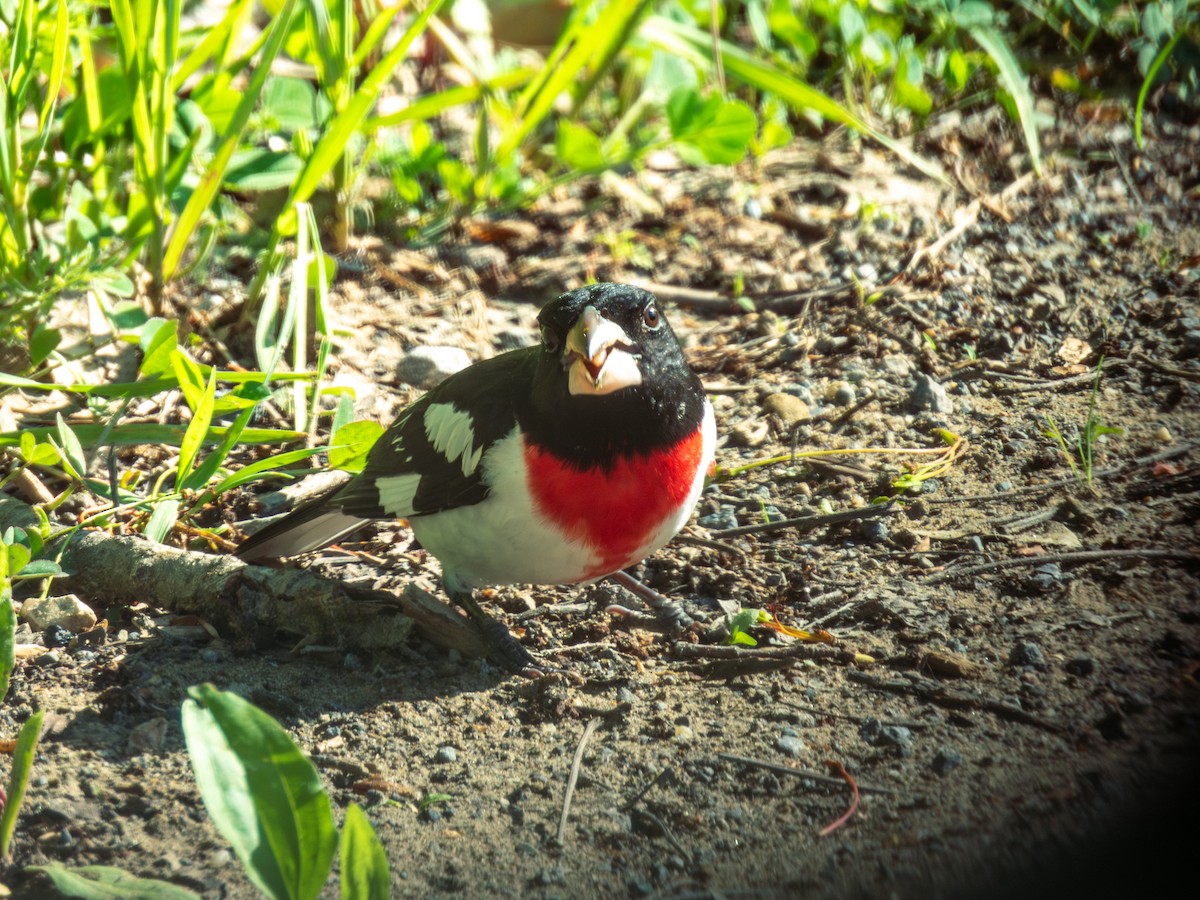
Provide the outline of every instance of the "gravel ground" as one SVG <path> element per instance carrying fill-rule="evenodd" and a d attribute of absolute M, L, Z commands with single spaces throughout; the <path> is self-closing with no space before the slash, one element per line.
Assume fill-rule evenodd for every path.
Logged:
<path fill-rule="evenodd" d="M 295 634 L 248 654 L 199 625 L 135 603 L 111 611 L 103 640 L 73 642 L 20 665 L 0 721 L 8 735 L 36 708 L 49 716 L 4 883 L 20 897 L 48 896 L 27 865 L 105 863 L 180 883 L 213 898 L 254 896 L 236 860 L 206 818 L 182 746 L 178 707 L 189 685 L 207 681 L 239 692 L 274 714 L 318 763 L 338 810 L 363 802 L 389 854 L 396 896 L 693 897 L 723 896 L 902 897 L 1114 896 L 1171 886 L 1194 844 L 1198 731 L 1200 439 L 1200 127 L 1165 123 L 1142 155 L 1124 127 L 1076 122 L 1066 110 L 1046 141 L 1051 164 L 1045 179 L 1021 178 L 1017 147 L 993 118 L 942 120 L 918 146 L 953 169 L 963 187 L 955 193 L 915 179 L 870 149 L 798 145 L 751 171 L 646 170 L 618 195 L 587 187 L 560 193 L 520 220 L 468 224 L 456 244 L 425 253 L 371 241 L 341 267 L 337 311 L 352 335 L 337 355 L 337 378 L 358 388 L 363 412 L 383 418 L 418 394 L 396 376 L 407 350 L 419 344 L 454 345 L 475 358 L 530 341 L 537 304 L 591 277 L 656 284 L 719 413 L 721 471 L 687 533 L 635 574 L 688 604 L 710 627 L 687 643 L 628 627 L 604 612 L 617 588 L 500 589 L 491 600 L 532 649 L 581 675 L 582 685 L 515 680 L 414 638 L 387 655 L 293 651 Z M 391 589 L 437 573 L 401 527 L 386 524 L 353 544 L 370 558 L 332 554 L 310 563 L 328 575 Z M 801 643 L 757 627 L 758 648 L 734 651 L 724 642 L 726 613 L 738 605 L 773 611 L 785 625 L 828 632 L 836 643 Z M 1114 431 L 1096 438 L 1089 479 L 1045 433 L 1052 421 L 1072 447 L 1091 416 Z M 568 772 L 592 720 L 564 830 L 558 838 Z M 202 293 L 232 296 L 239 274 L 234 263 Z M 823 837 L 852 803 L 845 771 L 862 792 L 856 814 Z M 887 449 L 806 458 L 794 452 Z M 420 810 L 420 799 L 436 792 L 451 799 Z"/>

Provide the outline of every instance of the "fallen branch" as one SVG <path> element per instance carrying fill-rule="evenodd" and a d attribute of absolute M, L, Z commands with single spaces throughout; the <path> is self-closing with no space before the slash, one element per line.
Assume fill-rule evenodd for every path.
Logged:
<path fill-rule="evenodd" d="M 279 630 L 348 648 L 377 649 L 398 645 L 406 638 L 414 622 L 404 614 L 405 601 L 395 596 L 325 579 L 303 570 L 249 565 L 229 556 L 218 556 L 165 547 L 140 538 L 85 532 L 70 543 L 63 560 L 66 587 L 93 601 L 126 603 L 143 602 L 177 613 L 202 616 L 237 643 L 250 648 L 271 641 Z M 411 604 L 420 588 L 411 583 L 405 591 Z"/>

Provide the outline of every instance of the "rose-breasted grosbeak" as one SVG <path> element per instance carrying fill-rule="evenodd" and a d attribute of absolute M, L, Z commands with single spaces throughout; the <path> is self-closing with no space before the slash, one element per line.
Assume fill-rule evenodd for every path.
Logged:
<path fill-rule="evenodd" d="M 691 516 L 714 454 L 715 428 L 712 408 L 652 294 L 622 284 L 596 284 L 567 293 L 546 305 L 539 314 L 541 345 L 502 354 L 455 373 L 404 410 L 373 447 L 362 472 L 330 495 L 298 509 L 249 538 L 236 552 L 244 561 L 290 556 L 322 548 L 375 518 L 407 518 L 419 543 L 441 561 L 446 592 L 480 624 L 501 662 L 511 668 L 537 667 L 528 653 L 472 599 L 471 590 L 482 585 L 522 583 L 581 583 L 617 574 L 663 547 Z"/>

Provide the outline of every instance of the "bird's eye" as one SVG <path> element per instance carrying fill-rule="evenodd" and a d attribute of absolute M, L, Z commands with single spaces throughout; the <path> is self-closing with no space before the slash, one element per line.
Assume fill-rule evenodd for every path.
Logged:
<path fill-rule="evenodd" d="M 660 313 L 654 304 L 650 304 L 643 310 L 643 321 L 647 328 L 653 330 L 657 330 L 661 324 L 662 318 Z"/>
<path fill-rule="evenodd" d="M 546 326 L 542 326 L 540 331 L 541 341 L 545 349 L 550 352 L 555 352 L 559 349 L 560 343 L 559 339 L 553 330 Z"/>

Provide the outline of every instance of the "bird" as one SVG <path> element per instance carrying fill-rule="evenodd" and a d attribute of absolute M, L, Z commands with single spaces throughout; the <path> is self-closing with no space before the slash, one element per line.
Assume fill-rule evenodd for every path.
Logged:
<path fill-rule="evenodd" d="M 381 519 L 406 519 L 418 543 L 441 562 L 445 594 L 471 617 L 484 635 L 492 659 L 513 672 L 546 671 L 523 646 L 473 598 L 475 589 L 506 584 L 588 584 L 610 576 L 628 587 L 641 586 L 624 571 L 662 548 L 685 525 L 696 505 L 715 456 L 716 432 L 713 408 L 653 293 L 628 284 L 596 283 L 562 294 L 539 310 L 539 343 L 479 361 L 450 376 L 403 410 L 372 447 L 361 471 L 332 493 L 301 506 L 248 537 L 235 552 L 245 562 L 300 555 L 326 547 L 369 522 Z M 688 620 L 677 605 L 644 587 L 638 592 L 672 625 Z"/>

